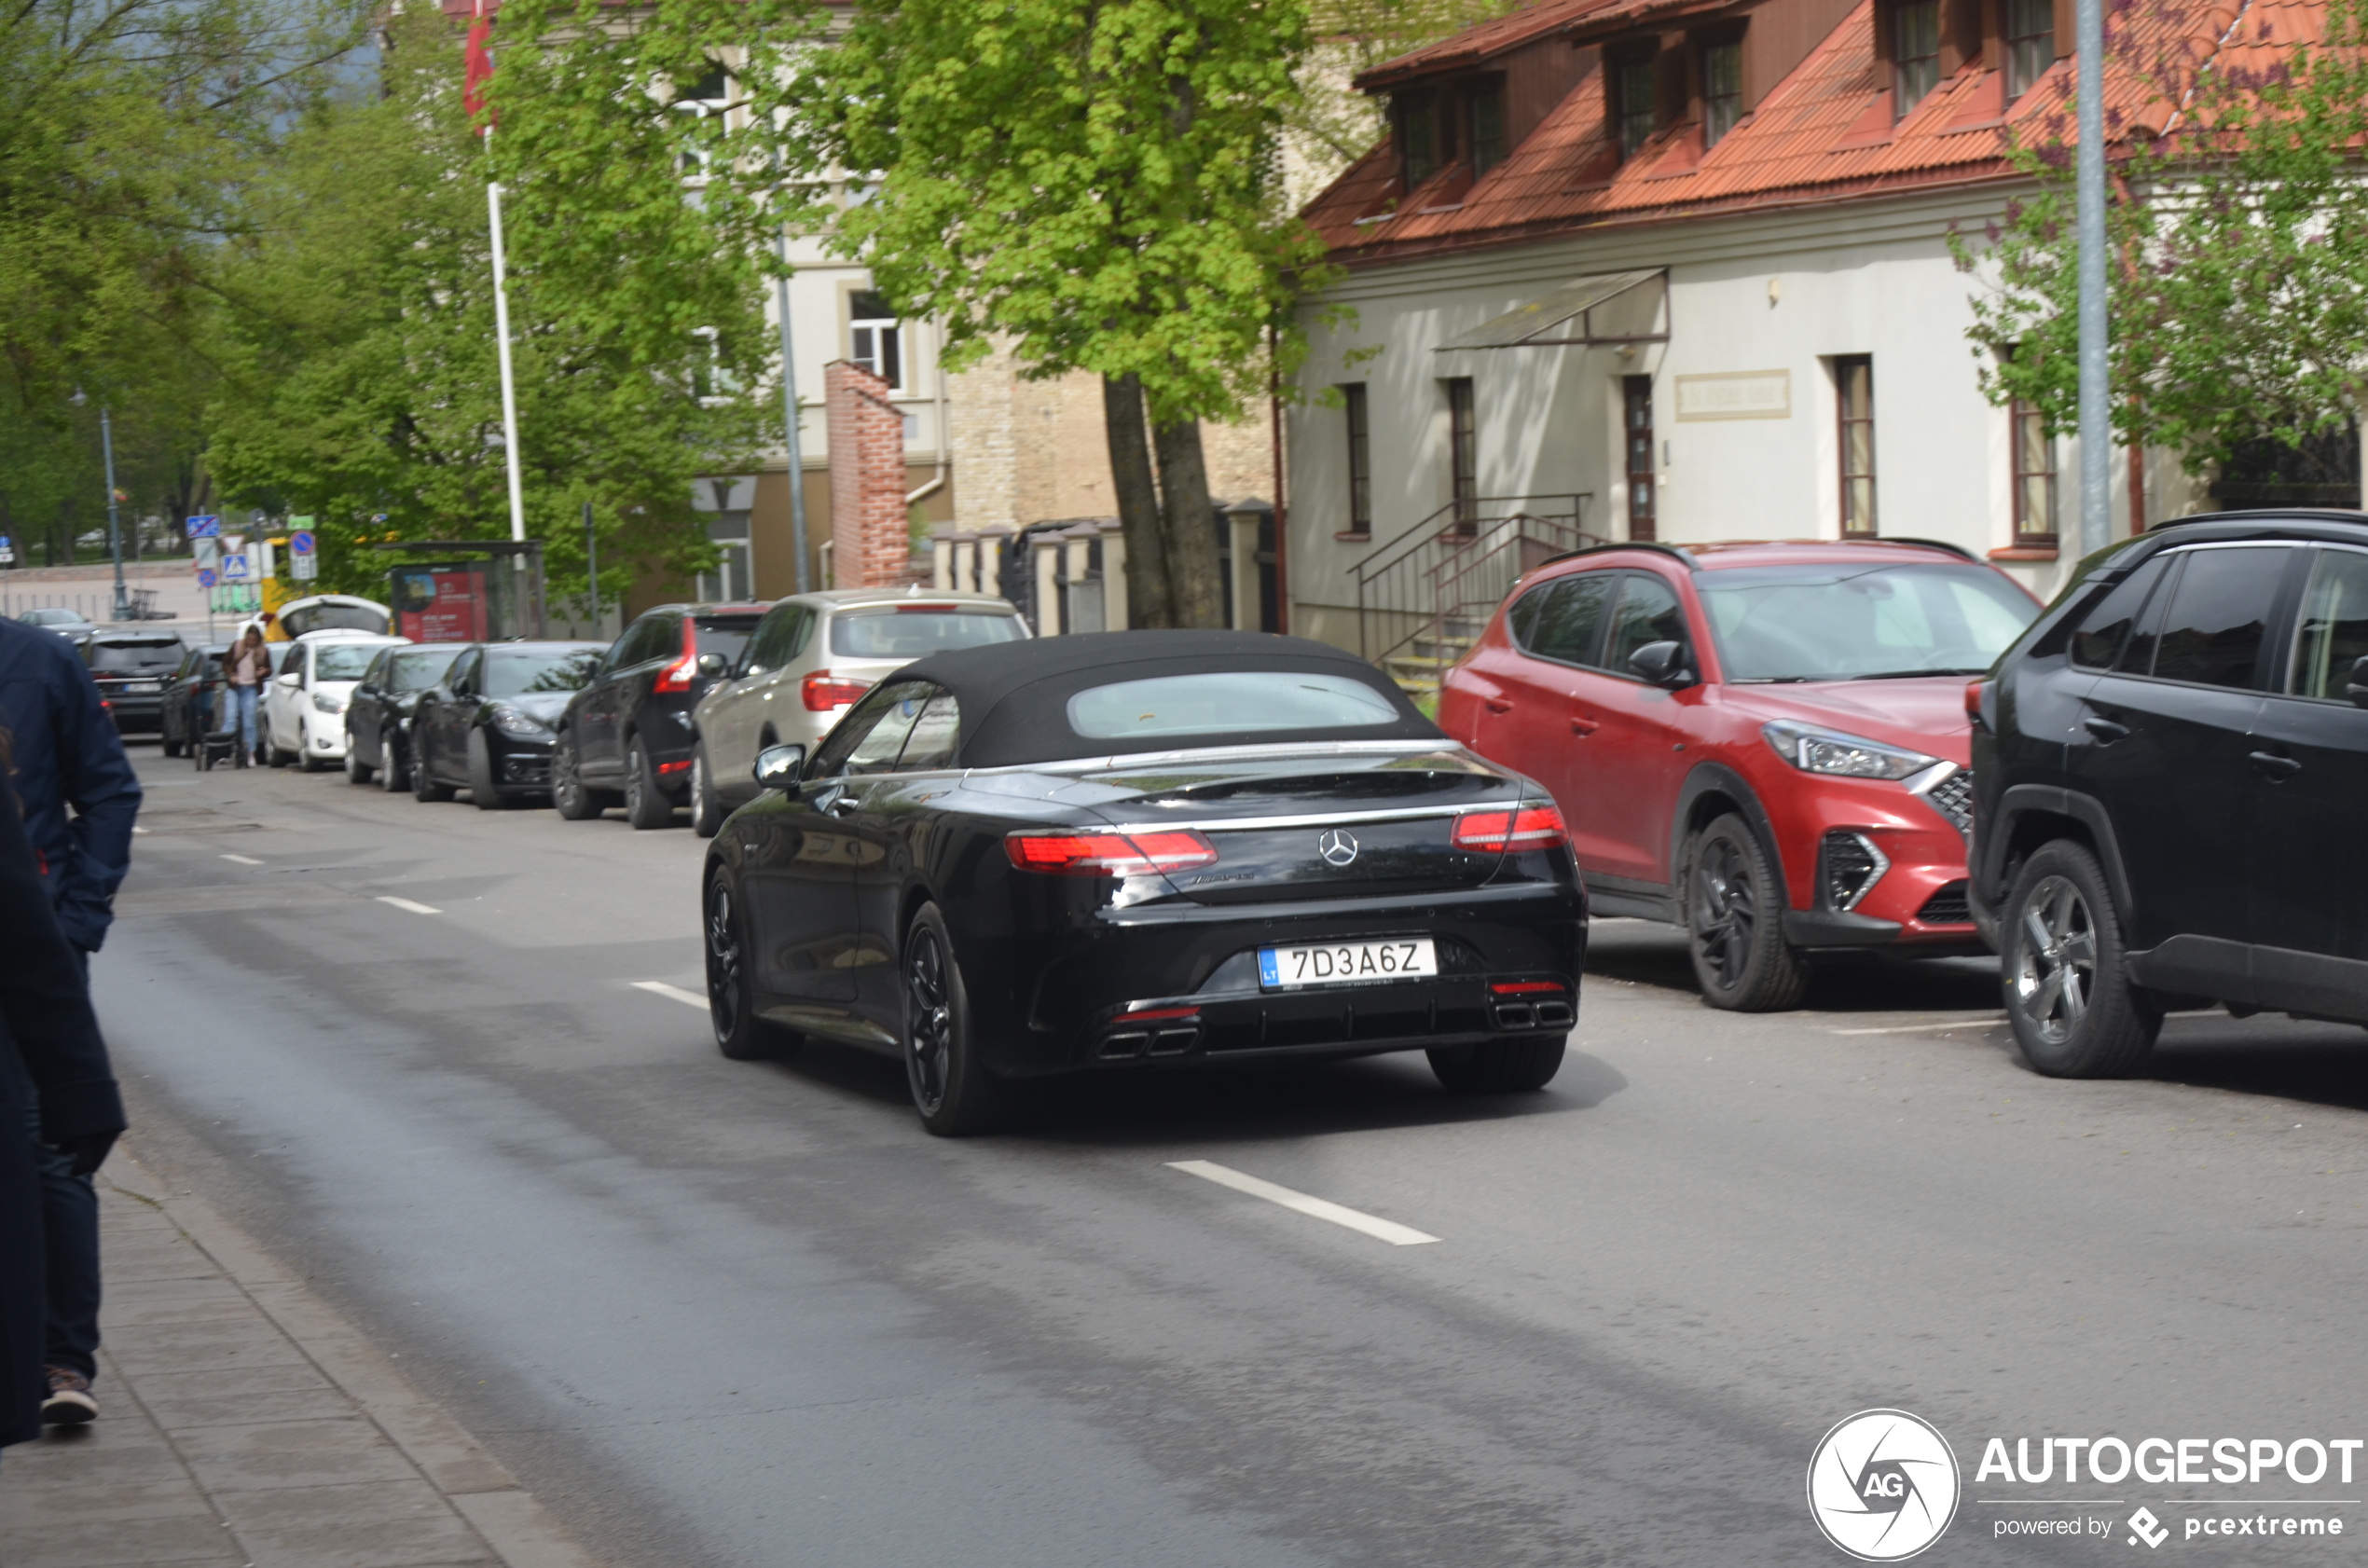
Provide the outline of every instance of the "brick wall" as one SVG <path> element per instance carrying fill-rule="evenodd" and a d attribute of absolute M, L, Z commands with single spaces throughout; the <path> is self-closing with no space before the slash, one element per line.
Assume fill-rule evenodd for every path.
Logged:
<path fill-rule="evenodd" d="M 889 586 L 904 580 L 912 556 L 907 516 L 902 413 L 888 400 L 888 383 L 863 368 L 844 360 L 825 365 L 824 379 L 830 475 L 833 585 L 850 587 Z"/>

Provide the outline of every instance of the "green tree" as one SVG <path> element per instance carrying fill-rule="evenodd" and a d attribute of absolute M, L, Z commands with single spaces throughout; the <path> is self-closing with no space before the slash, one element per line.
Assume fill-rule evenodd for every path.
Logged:
<path fill-rule="evenodd" d="M 609 34 L 591 33 L 504 50 L 493 99 L 502 122 L 489 158 L 461 103 L 461 37 L 437 14 L 396 15 L 379 91 L 327 104 L 288 140 L 285 159 L 250 193 L 254 227 L 224 270 L 226 394 L 216 403 L 210 458 L 227 494 L 316 517 L 324 585 L 368 590 L 381 582 L 387 560 L 367 546 L 396 539 L 508 534 L 486 177 L 506 172 L 504 213 L 527 529 L 544 543 L 555 594 L 585 586 L 581 505 L 596 503 L 605 597 L 619 594 L 639 568 L 681 579 L 715 558 L 690 504 L 694 478 L 742 465 L 760 435 L 764 408 L 749 389 L 764 368 L 759 257 L 708 216 L 728 205 L 686 190 L 677 161 L 701 129 L 614 66 Z M 537 38 L 551 19 L 522 2 L 503 9 L 516 37 Z"/>
<path fill-rule="evenodd" d="M 1291 301 L 1321 260 L 1321 243 L 1277 202 L 1277 146 L 1310 44 L 1306 10 L 1296 0 L 859 0 L 849 31 L 800 78 L 812 96 L 792 124 L 809 172 L 877 171 L 881 187 L 837 218 L 833 243 L 868 263 L 882 291 L 902 310 L 945 323 L 950 368 L 972 362 L 1000 338 L 1030 377 L 1088 370 L 1103 377 L 1110 463 L 1125 532 L 1130 620 L 1140 626 L 1217 626 L 1222 599 L 1198 420 L 1233 418 L 1304 353 Z"/>
<path fill-rule="evenodd" d="M 2266 66 L 2244 62 L 2273 54 L 2246 34 L 2229 39 L 2238 51 L 2202 63 L 2117 25 L 2108 35 L 2108 68 L 2146 84 L 2146 105 L 2132 117 L 2112 116 L 2113 178 L 2109 210 L 2111 371 L 2115 428 L 2121 443 L 2172 447 L 2195 474 L 2224 461 L 2238 444 L 2260 437 L 2291 444 L 2342 426 L 2359 407 L 2368 372 L 2368 184 L 2363 186 L 2358 150 L 2368 132 L 2368 68 L 2359 0 L 2339 0 L 2326 11 L 2326 34 Z M 2019 396 L 2043 409 L 2055 429 L 2076 424 L 2076 253 L 2068 100 L 2014 148 L 2012 158 L 2036 186 L 1989 230 L 1987 246 L 1951 237 L 1960 265 L 1994 282 L 1974 299 L 1973 340 L 1985 391 L 1997 403 Z"/>

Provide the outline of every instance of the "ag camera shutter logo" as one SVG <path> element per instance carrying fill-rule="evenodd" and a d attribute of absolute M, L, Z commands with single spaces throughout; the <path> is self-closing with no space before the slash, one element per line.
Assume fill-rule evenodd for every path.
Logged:
<path fill-rule="evenodd" d="M 1952 1520 L 1961 1498 L 1960 1475 L 1953 1452 L 1941 1434 L 1928 1423 L 1904 1410 L 1879 1409 L 1856 1413 L 1835 1425 L 1819 1443 L 1809 1466 L 1807 1492 L 1812 1515 L 1824 1536 L 1845 1554 L 1864 1561 L 1893 1562 L 1914 1557 L 1940 1537 Z"/>

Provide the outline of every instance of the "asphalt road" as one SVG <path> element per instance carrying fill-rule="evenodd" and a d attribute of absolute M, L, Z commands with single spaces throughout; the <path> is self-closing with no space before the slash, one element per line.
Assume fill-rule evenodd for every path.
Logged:
<path fill-rule="evenodd" d="M 1949 1436 L 1967 1499 L 1931 1562 L 2128 1561 L 2126 1539 L 1999 1538 L 2002 1520 L 2152 1508 L 2175 1528 L 2210 1501 L 2330 1503 L 2352 1535 L 2237 1544 L 2172 1538 L 2182 1561 L 2353 1561 L 2368 1515 L 2367 1461 L 2355 1484 L 2013 1485 L 1973 1478 L 1988 1437 L 2364 1437 L 2368 1035 L 2356 1028 L 2199 1014 L 2173 1018 L 2146 1079 L 2055 1083 L 2017 1065 L 1981 965 L 1858 965 L 1824 973 L 1801 1013 L 1742 1018 L 1700 1007 L 1673 934 L 1637 923 L 1602 923 L 1568 1065 L 1545 1094 L 1475 1104 L 1439 1093 L 1418 1055 L 1268 1074 L 1109 1079 L 1046 1096 L 1012 1135 L 953 1144 L 919 1133 L 894 1065 L 825 1047 L 778 1065 L 723 1061 L 692 1004 L 640 983 L 700 992 L 694 836 L 390 796 L 296 772 L 195 772 L 141 747 L 145 829 L 94 982 L 147 1160 L 227 1209 L 358 1319 L 601 1553 L 636 1567 L 960 1564 L 1036 1568 L 1835 1562 L 1803 1500 L 1810 1453 L 1830 1424 L 1869 1406 L 1912 1410 Z M 1438 1237 L 1399 1246 L 1172 1168 L 1205 1160 Z"/>

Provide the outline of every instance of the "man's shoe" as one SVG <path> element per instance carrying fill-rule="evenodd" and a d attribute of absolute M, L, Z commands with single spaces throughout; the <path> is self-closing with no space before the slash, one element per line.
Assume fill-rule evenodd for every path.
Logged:
<path fill-rule="evenodd" d="M 89 1380 L 78 1373 L 51 1366 L 47 1370 L 49 1393 L 41 1409 L 40 1419 L 47 1425 L 78 1425 L 91 1422 L 98 1415 L 98 1406 L 89 1392 Z"/>

